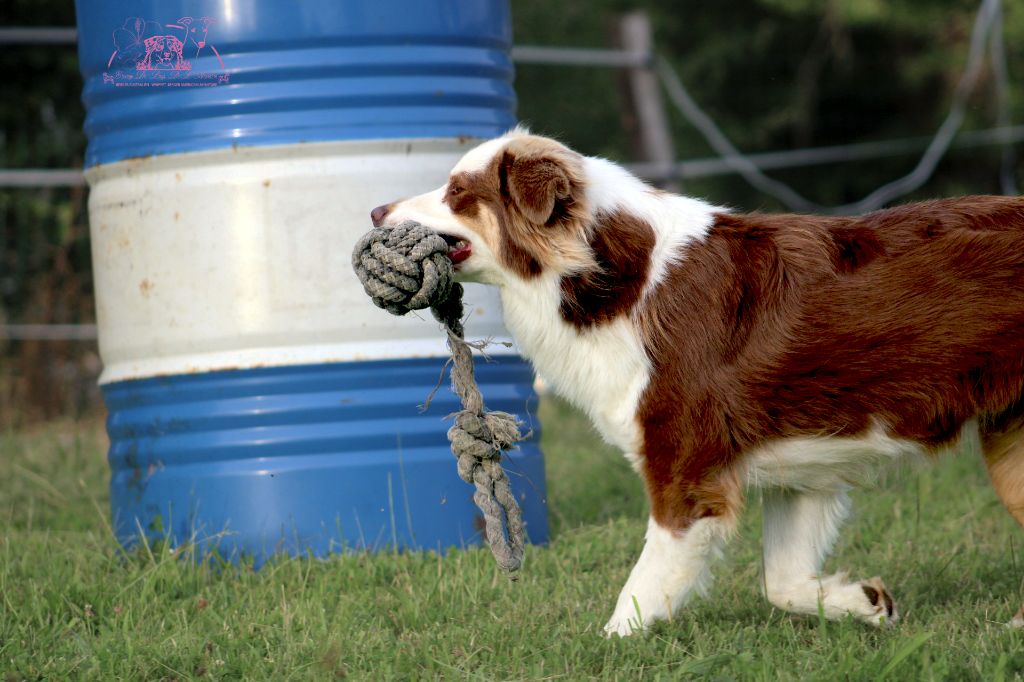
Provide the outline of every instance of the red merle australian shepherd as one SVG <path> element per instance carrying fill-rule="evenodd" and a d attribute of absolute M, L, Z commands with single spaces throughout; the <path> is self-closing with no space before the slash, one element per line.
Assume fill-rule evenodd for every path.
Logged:
<path fill-rule="evenodd" d="M 743 214 L 653 189 L 610 161 L 582 156 L 553 140 L 518 129 L 473 149 L 456 165 L 443 188 L 373 210 L 377 227 L 414 219 L 444 234 L 461 279 L 499 286 L 507 326 L 540 375 L 558 392 L 587 413 L 605 439 L 625 453 L 645 482 L 651 510 L 646 543 L 604 630 L 622 636 L 667 617 L 710 580 L 709 564 L 735 529 L 747 485 L 764 490 L 764 585 L 769 602 L 792 612 L 889 624 L 899 618 L 894 599 L 879 579 L 851 581 L 844 574 L 822 575 L 822 565 L 848 512 L 848 488 L 888 461 L 936 453 L 968 439 L 979 443 L 996 492 L 1016 519 L 1024 524 L 1024 198 L 972 197 L 911 204 L 858 217 Z M 1011 621 L 1024 626 L 1024 610 Z"/>

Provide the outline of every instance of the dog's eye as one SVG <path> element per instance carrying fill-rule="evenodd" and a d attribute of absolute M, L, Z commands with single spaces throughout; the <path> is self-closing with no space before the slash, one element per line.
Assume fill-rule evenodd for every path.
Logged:
<path fill-rule="evenodd" d="M 456 185 L 450 185 L 448 191 L 449 196 L 456 196 L 464 190 L 462 188 Z"/>

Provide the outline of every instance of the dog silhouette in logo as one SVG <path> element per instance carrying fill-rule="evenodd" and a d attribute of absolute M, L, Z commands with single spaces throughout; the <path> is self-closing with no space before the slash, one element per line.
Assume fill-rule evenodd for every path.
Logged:
<path fill-rule="evenodd" d="M 214 45 L 208 41 L 210 26 L 218 21 L 215 17 L 203 16 L 197 20 L 190 16 L 179 18 L 176 24 L 167 24 L 169 28 L 183 29 L 182 39 L 185 44 L 185 52 L 191 59 L 198 59 L 209 56 L 210 51 L 216 57 L 222 70 L 226 67 L 222 58 Z M 206 49 L 206 54 L 202 53 Z"/>
<path fill-rule="evenodd" d="M 144 40 L 146 52 L 144 57 L 136 65 L 137 70 L 191 70 L 191 63 L 183 58 L 184 43 L 174 35 L 157 35 Z"/>

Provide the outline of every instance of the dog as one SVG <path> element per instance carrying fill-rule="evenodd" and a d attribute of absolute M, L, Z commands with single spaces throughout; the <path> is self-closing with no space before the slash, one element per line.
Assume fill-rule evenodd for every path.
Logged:
<path fill-rule="evenodd" d="M 604 630 L 608 636 L 632 634 L 670 616 L 711 581 L 709 567 L 737 526 L 746 488 L 761 488 L 764 501 L 764 586 L 767 600 L 783 610 L 881 625 L 898 621 L 896 602 L 880 579 L 848 580 L 845 574 L 822 575 L 822 566 L 849 511 L 848 490 L 889 461 L 934 455 L 967 439 L 980 444 L 994 489 L 1015 519 L 1024 526 L 1024 198 L 977 196 L 909 204 L 856 217 L 742 213 L 655 189 L 608 160 L 583 156 L 554 140 L 517 128 L 466 153 L 440 189 L 375 208 L 370 217 L 379 228 L 414 219 L 444 235 L 459 279 L 499 286 L 506 325 L 526 357 L 553 390 L 587 413 L 604 439 L 623 451 L 644 481 L 651 511 L 644 546 Z M 1010 623 L 1024 627 L 1024 606 Z"/>
<path fill-rule="evenodd" d="M 191 64 L 183 58 L 183 42 L 173 35 L 158 35 L 147 38 L 144 42 L 146 51 L 144 56 L 136 66 L 137 70 L 191 70 Z"/>

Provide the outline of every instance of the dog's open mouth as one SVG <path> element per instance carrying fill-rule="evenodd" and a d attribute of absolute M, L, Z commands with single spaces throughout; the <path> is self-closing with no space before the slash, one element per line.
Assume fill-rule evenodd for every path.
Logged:
<path fill-rule="evenodd" d="M 466 260 L 472 254 L 472 247 L 469 241 L 456 236 L 442 233 L 441 236 L 445 240 L 449 247 L 448 256 L 451 261 L 456 264 Z"/>

